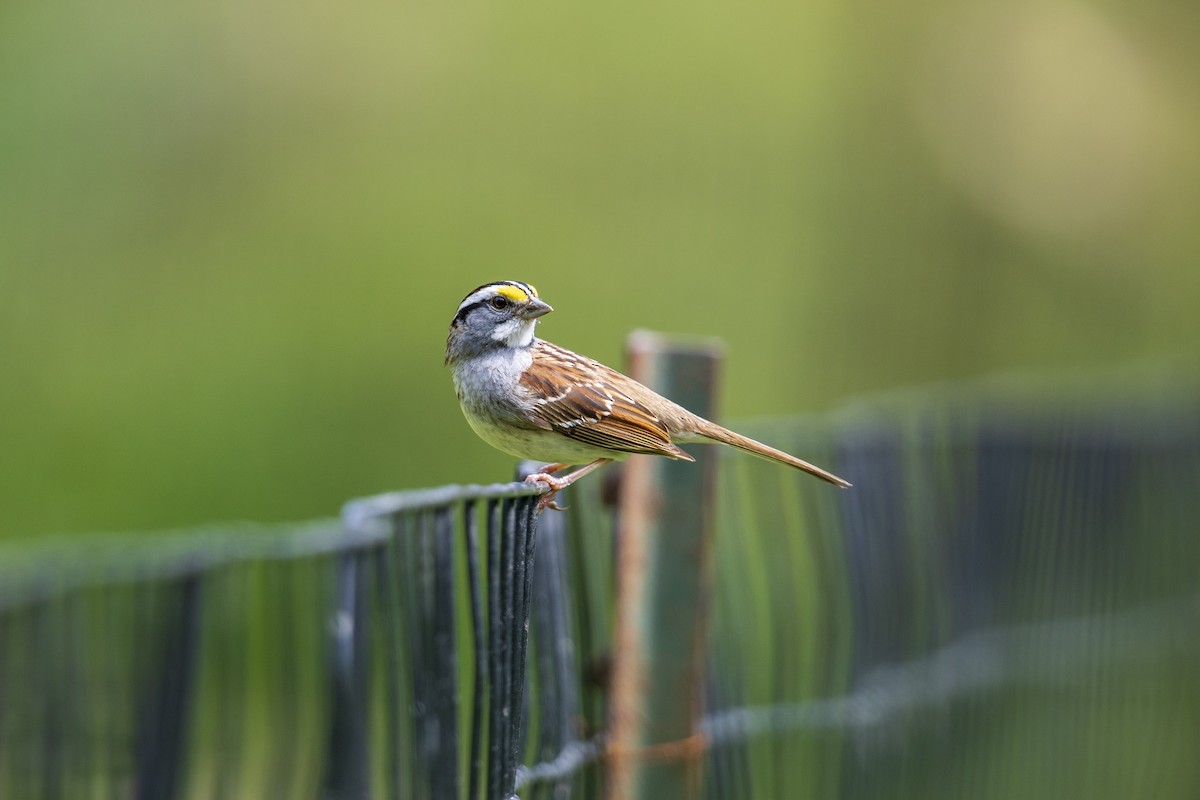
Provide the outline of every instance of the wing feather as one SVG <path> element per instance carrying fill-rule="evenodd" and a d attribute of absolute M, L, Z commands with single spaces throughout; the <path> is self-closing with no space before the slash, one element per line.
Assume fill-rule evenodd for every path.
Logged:
<path fill-rule="evenodd" d="M 543 341 L 538 341 L 534 346 L 532 362 L 519 381 L 532 405 L 530 413 L 535 423 L 541 427 L 594 446 L 623 452 L 652 454 L 687 460 L 694 460 L 671 442 L 669 430 L 647 405 L 617 387 L 631 380 L 604 365 Z"/>

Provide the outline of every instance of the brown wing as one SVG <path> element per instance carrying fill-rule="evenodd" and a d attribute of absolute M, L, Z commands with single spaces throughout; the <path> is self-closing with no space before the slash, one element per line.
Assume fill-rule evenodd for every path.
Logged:
<path fill-rule="evenodd" d="M 667 427 L 648 407 L 619 388 L 632 380 L 603 365 L 546 342 L 539 341 L 534 345 L 532 364 L 521 377 L 520 384 L 532 402 L 531 416 L 543 428 L 597 447 L 626 452 L 655 454 L 677 459 L 694 460 L 671 441 Z"/>

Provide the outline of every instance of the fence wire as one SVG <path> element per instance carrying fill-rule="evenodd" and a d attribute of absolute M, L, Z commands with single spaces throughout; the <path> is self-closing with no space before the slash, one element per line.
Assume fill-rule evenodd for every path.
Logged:
<path fill-rule="evenodd" d="M 704 794 L 711 798 L 1195 797 L 1200 791 L 1194 753 L 1200 742 L 1200 536 L 1200 406 L 1190 396 L 1100 408 L 1039 407 L 938 397 L 861 408 L 836 421 L 780 420 L 748 431 L 834 468 L 857 485 L 844 493 L 738 454 L 723 459 L 705 715 L 700 728 L 707 744 Z M 536 514 L 537 489 L 520 483 L 393 494 L 351 502 L 340 519 L 281 526 L 232 525 L 162 534 L 68 537 L 0 550 L 0 798 L 511 798 L 602 798 L 616 528 L 599 479 L 572 487 L 568 514 Z"/>
<path fill-rule="evenodd" d="M 523 741 L 521 731 L 534 545 L 533 517 L 540 488 L 516 484 L 393 494 L 349 503 L 342 519 L 292 526 L 234 526 L 142 536 L 83 536 L 9 548 L 0 555 L 0 798 L 172 797 L 393 798 L 506 797 L 511 793 Z"/>
<path fill-rule="evenodd" d="M 710 740 L 707 793 L 711 797 L 1126 798 L 1136 796 L 1183 798 L 1200 795 L 1200 777 L 1189 754 L 1200 730 L 1200 606 L 1200 407 L 1192 395 L 1032 404 L 993 390 L 983 394 L 924 396 L 856 409 L 833 428 L 788 420 L 751 431 L 802 452 L 827 454 L 856 487 L 832 497 L 745 459 L 726 461 L 706 730 Z"/>
<path fill-rule="evenodd" d="M 723 461 L 706 715 L 699 726 L 707 742 L 705 794 L 709 798 L 878 797 L 1124 798 L 1136 795 L 1187 799 L 1200 793 L 1200 776 L 1191 753 L 1200 742 L 1200 564 L 1200 405 L 1189 397 L 1155 396 L 1115 404 L 1028 404 L 990 392 L 985 398 L 945 396 L 857 409 L 836 425 L 804 419 L 767 422 L 750 432 L 833 466 L 857 485 L 839 493 L 771 465 L 733 455 Z M 603 697 L 608 603 L 580 584 L 611 584 L 611 536 L 593 493 L 571 501 L 577 510 L 566 544 L 587 554 L 568 573 L 580 647 L 575 654 L 584 720 L 551 748 L 529 751 L 517 779 L 525 797 L 603 797 L 604 719 L 586 713 L 590 698 Z"/>

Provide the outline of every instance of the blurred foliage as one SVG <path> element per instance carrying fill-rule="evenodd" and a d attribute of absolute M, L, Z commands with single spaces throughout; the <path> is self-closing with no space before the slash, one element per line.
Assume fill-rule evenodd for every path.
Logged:
<path fill-rule="evenodd" d="M 55 530 L 162 526 L 223 518 L 289 519 L 328 515 L 346 498 L 395 487 L 506 479 L 512 460 L 478 442 L 460 418 L 441 357 L 445 329 L 457 301 L 476 284 L 505 277 L 532 281 L 559 311 L 542 324 L 546 337 L 612 363 L 634 327 L 719 335 L 730 343 L 726 411 L 743 416 L 820 408 L 881 388 L 1017 368 L 1053 371 L 1191 353 L 1198 341 L 1200 178 L 1200 8 L 1188 3 L 986 2 L 748 4 L 456 5 L 369 3 L 347 8 L 312 3 L 13 0 L 0 8 L 0 537 L 29 536 Z"/>

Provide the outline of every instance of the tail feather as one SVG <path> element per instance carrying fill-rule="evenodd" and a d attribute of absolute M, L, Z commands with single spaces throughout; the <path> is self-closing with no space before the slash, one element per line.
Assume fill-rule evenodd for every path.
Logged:
<path fill-rule="evenodd" d="M 704 438 L 729 445 L 756 456 L 790 466 L 808 473 L 840 488 L 849 488 L 852 484 L 829 472 L 787 453 L 759 442 L 703 419 L 697 418 L 696 434 Z"/>

